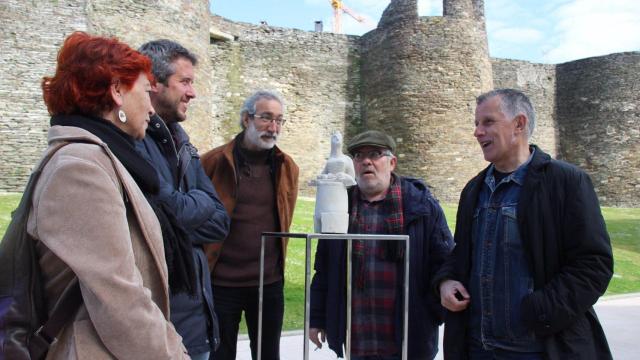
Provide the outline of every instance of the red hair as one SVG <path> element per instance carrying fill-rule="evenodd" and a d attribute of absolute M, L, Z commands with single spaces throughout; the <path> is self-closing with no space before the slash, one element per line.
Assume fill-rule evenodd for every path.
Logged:
<path fill-rule="evenodd" d="M 116 81 L 127 91 L 131 88 L 142 72 L 153 82 L 151 68 L 152 64 L 150 59 L 117 39 L 93 36 L 83 32 L 75 32 L 68 36 L 58 54 L 56 71 L 54 77 L 44 77 L 42 81 L 43 98 L 50 115 L 74 114 L 99 115 L 103 112 L 113 109 L 115 105 L 110 92 L 110 85 Z"/>

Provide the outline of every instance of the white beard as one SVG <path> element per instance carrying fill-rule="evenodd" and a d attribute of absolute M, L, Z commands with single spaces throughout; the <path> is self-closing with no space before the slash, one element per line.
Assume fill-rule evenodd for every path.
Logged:
<path fill-rule="evenodd" d="M 245 138 L 251 143 L 257 147 L 264 150 L 268 150 L 274 147 L 276 143 L 278 138 L 278 134 L 273 132 L 267 131 L 258 131 L 252 121 L 249 121 L 248 126 L 245 131 Z M 267 135 L 267 138 L 262 137 Z"/>

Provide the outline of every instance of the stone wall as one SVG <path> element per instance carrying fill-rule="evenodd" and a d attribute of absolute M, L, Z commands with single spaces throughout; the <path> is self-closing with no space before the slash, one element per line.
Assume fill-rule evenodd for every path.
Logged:
<path fill-rule="evenodd" d="M 46 147 L 46 135 L 50 118 L 42 99 L 40 83 L 43 76 L 50 76 L 54 74 L 57 53 L 65 37 L 74 31 L 78 30 L 106 36 L 115 36 L 136 48 L 144 42 L 159 38 L 167 38 L 178 41 L 198 55 L 201 63 L 196 72 L 196 90 L 199 95 L 191 104 L 189 119 L 185 124 L 195 144 L 208 145 L 212 142 L 213 126 L 209 104 L 212 80 L 209 75 L 211 67 L 208 55 L 209 45 L 209 17 L 208 1 L 167 0 L 150 2 L 97 0 L 75 1 L 54 0 L 42 1 L 7 0 L 0 3 L 0 68 L 3 74 L 0 78 L 0 172 L 0 191 L 22 191 L 31 170 Z M 175 31 L 176 27 L 180 27 L 180 32 Z"/>
<path fill-rule="evenodd" d="M 640 207 L 640 52 L 632 52 L 591 58 L 557 65 L 557 116 L 560 132 L 562 158 L 579 166 L 588 172 L 591 176 L 601 202 L 608 205 L 633 206 Z"/>
<path fill-rule="evenodd" d="M 245 97 L 255 90 L 265 88 L 280 91 L 287 104 L 287 121 L 280 146 L 300 164 L 302 194 L 311 195 L 314 191 L 305 184 L 319 172 L 329 152 L 330 132 L 341 129 L 347 139 L 360 130 L 374 128 L 388 132 L 398 141 L 399 173 L 423 177 L 442 201 L 456 201 L 463 184 L 486 164 L 472 135 L 476 95 L 495 87 L 518 87 L 531 96 L 539 116 L 533 140 L 553 155 L 583 167 L 591 175 L 603 205 L 640 206 L 640 109 L 640 53 L 624 53 L 554 65 L 534 64 L 522 61 L 489 58 L 482 0 L 444 0 L 444 17 L 417 17 L 417 0 L 392 0 L 382 17 L 378 28 L 360 37 L 297 30 L 234 22 L 209 13 L 208 0 L 156 0 L 152 1 L 68 0 L 31 1 L 3 0 L 0 7 L 0 191 L 21 191 L 31 170 L 45 148 L 49 117 L 42 101 L 40 83 L 42 76 L 53 75 L 56 55 L 63 39 L 75 29 L 103 35 L 114 35 L 135 47 L 151 39 L 166 38 L 176 40 L 195 52 L 201 61 L 196 69 L 196 99 L 192 101 L 185 126 L 201 153 L 230 140 L 238 131 L 238 112 Z M 211 35 L 210 29 L 230 35 L 225 42 Z"/>
<path fill-rule="evenodd" d="M 504 59 L 492 59 L 494 88 L 513 88 L 521 90 L 530 97 L 536 112 L 536 126 L 531 141 L 539 146 L 553 157 L 559 157 L 560 140 L 558 127 L 556 121 L 556 65 L 538 64 L 523 61 Z"/>
<path fill-rule="evenodd" d="M 358 37 L 325 33 L 319 33 L 273 27 L 266 25 L 254 25 L 230 22 L 220 17 L 213 17 L 213 26 L 235 37 L 233 41 L 214 41 L 210 48 L 210 57 L 213 64 L 212 72 L 213 90 L 211 101 L 216 145 L 229 141 L 239 132 L 239 112 L 243 101 L 252 92 L 259 89 L 271 89 L 280 92 L 285 100 L 287 121 L 278 145 L 295 159 L 301 170 L 300 181 L 302 193 L 309 195 L 314 192 L 306 184 L 322 170 L 330 149 L 330 135 L 335 130 L 340 130 L 343 134 L 352 132 L 360 123 L 360 85 L 359 62 L 360 56 L 357 45 Z"/>
<path fill-rule="evenodd" d="M 455 203 L 464 184 L 486 164 L 472 135 L 476 95 L 492 87 L 491 66 L 489 60 L 483 26 L 470 18 L 458 17 L 418 17 L 416 1 L 399 0 L 389 6 L 396 6 L 395 11 L 386 12 L 380 22 L 390 24 L 366 34 L 361 38 L 362 54 L 362 81 L 363 121 L 366 128 L 377 129 L 391 134 L 398 142 L 398 169 L 399 173 L 423 178 L 441 200 Z M 386 14 L 403 18 L 402 22 L 392 22 L 385 19 Z M 397 14 L 404 10 L 403 17 Z"/>
<path fill-rule="evenodd" d="M 55 61 L 58 50 L 66 35 L 76 30 L 86 30 L 86 3 L 82 1 L 74 1 L 36 2 L 20 0 L 3 0 L 0 5 L 0 191 L 22 191 L 33 166 L 37 162 L 46 146 L 46 136 L 49 117 L 42 99 L 40 84 L 43 76 L 53 74 L 55 70 Z"/>
<path fill-rule="evenodd" d="M 198 65 L 195 69 L 195 82 L 196 98 L 191 100 L 184 125 L 190 136 L 193 143 L 198 147 L 205 147 L 213 141 L 213 124 L 210 120 L 211 116 L 210 105 L 213 81 L 210 76 L 211 66 L 209 55 L 209 35 L 210 19 L 209 2 L 205 0 L 171 0 L 137 1 L 89 0 L 87 15 L 90 26 L 89 30 L 94 34 L 113 35 L 135 48 L 148 41 L 163 38 L 169 39 L 178 42 L 196 54 L 198 58 Z"/>
<path fill-rule="evenodd" d="M 602 204 L 620 206 L 640 206 L 640 144 L 640 74 L 640 52 L 631 52 L 591 58 L 555 65 L 535 64 L 523 61 L 500 59 L 492 59 L 495 88 L 508 87 L 521 89 L 531 97 L 538 118 L 532 142 L 539 145 L 553 156 L 579 166 L 590 175 Z"/>

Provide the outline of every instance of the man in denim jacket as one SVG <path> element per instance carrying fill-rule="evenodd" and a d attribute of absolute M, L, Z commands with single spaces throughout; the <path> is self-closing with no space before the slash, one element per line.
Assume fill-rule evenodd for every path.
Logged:
<path fill-rule="evenodd" d="M 477 101 L 474 135 L 490 165 L 467 184 L 460 198 L 455 236 L 456 248 L 433 282 L 440 294 L 442 303 L 450 312 L 446 317 L 444 345 L 445 359 L 611 359 L 607 342 L 592 306 L 605 291 L 612 275 L 613 263 L 610 242 L 593 187 L 588 176 L 577 167 L 552 159 L 536 146 L 527 144 L 535 126 L 535 113 L 529 100 L 520 90 L 498 89 L 480 96 Z"/>

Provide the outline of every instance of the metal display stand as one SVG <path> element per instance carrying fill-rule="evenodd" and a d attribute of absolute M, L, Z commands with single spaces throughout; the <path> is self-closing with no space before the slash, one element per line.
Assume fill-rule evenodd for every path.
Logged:
<path fill-rule="evenodd" d="M 257 346 L 257 360 L 261 360 L 263 299 L 265 240 L 269 238 L 280 237 L 306 239 L 305 258 L 305 298 L 303 350 L 303 360 L 309 360 L 309 335 L 311 258 L 311 239 L 336 240 L 347 240 L 347 312 L 346 347 L 345 356 L 346 360 L 351 359 L 351 306 L 352 290 L 350 285 L 352 276 L 351 262 L 352 254 L 352 240 L 392 240 L 405 242 L 404 300 L 402 354 L 402 360 L 408 360 L 407 342 L 408 336 L 408 313 L 409 291 L 409 272 L 410 244 L 408 235 L 381 235 L 359 234 L 328 234 L 312 233 L 308 234 L 298 233 L 263 232 L 261 238 L 260 265 L 259 294 L 258 333 Z"/>

